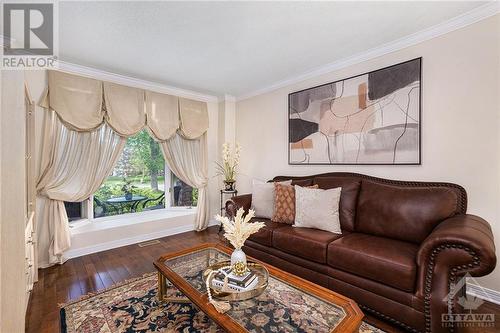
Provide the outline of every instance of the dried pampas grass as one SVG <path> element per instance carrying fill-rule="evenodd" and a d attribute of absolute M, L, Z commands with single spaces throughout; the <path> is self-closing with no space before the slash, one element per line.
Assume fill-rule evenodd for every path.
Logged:
<path fill-rule="evenodd" d="M 254 222 L 250 223 L 250 221 L 255 215 L 254 210 L 249 210 L 247 214 L 244 216 L 244 208 L 239 208 L 235 217 L 234 221 L 220 215 L 216 215 L 216 220 L 220 222 L 223 226 L 225 231 L 224 236 L 231 244 L 235 249 L 240 249 L 244 244 L 244 243 L 249 236 L 258 231 L 266 225 L 262 222 Z"/>

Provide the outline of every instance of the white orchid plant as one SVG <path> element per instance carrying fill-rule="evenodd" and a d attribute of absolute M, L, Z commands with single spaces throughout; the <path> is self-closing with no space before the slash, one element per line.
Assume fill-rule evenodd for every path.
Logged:
<path fill-rule="evenodd" d="M 239 162 L 241 147 L 237 142 L 233 150 L 231 143 L 225 142 L 222 147 L 222 162 L 216 162 L 217 166 L 217 175 L 223 176 L 225 182 L 234 182 L 236 177 L 236 173 Z"/>
<path fill-rule="evenodd" d="M 255 211 L 250 209 L 246 215 L 244 215 L 244 208 L 239 208 L 233 221 L 227 217 L 219 215 L 216 215 L 216 220 L 220 222 L 223 226 L 225 231 L 224 236 L 231 244 L 235 249 L 241 249 L 241 248 L 248 237 L 254 233 L 255 233 L 266 225 L 262 222 L 249 222 L 255 215 Z"/>

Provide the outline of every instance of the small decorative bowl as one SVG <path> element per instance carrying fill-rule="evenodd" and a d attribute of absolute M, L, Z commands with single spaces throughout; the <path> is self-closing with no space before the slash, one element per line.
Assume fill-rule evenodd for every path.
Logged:
<path fill-rule="evenodd" d="M 212 286 L 212 282 L 213 276 L 208 283 L 211 289 L 212 297 L 223 300 L 230 301 L 240 301 L 249 299 L 258 296 L 267 288 L 268 284 L 269 273 L 267 269 L 263 265 L 253 262 L 247 262 L 248 268 L 258 276 L 258 281 L 256 286 L 252 289 L 247 291 L 237 292 L 230 292 L 222 291 Z M 209 267 L 203 272 L 203 280 L 205 284 L 207 282 L 207 278 L 211 271 L 218 270 L 223 267 L 230 266 L 230 261 L 223 261 L 225 262 L 220 262 Z"/>

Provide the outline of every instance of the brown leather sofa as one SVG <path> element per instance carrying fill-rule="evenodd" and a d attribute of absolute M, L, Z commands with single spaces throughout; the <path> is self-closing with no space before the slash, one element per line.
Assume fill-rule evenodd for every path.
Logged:
<path fill-rule="evenodd" d="M 465 190 L 460 185 L 441 183 L 396 181 L 349 173 L 329 173 L 303 177 L 276 176 L 273 181 L 293 180 L 293 184 L 304 186 L 315 184 L 324 189 L 342 187 L 339 212 L 342 229 L 342 235 L 314 229 L 294 227 L 259 218 L 267 226 L 247 240 L 244 250 L 247 254 L 354 299 L 364 311 L 396 324 L 407 330 L 417 332 L 448 332 L 454 329 L 442 325 L 441 314 L 448 313 L 447 297 L 450 284 L 468 272 L 473 276 L 482 276 L 492 272 L 496 263 L 495 248 L 492 232 L 488 223 L 479 217 L 466 214 L 467 198 Z M 236 196 L 226 203 L 226 212 L 231 218 L 239 207 L 251 208 L 252 194 Z M 451 305 L 451 312 L 461 312 L 455 298 Z"/>

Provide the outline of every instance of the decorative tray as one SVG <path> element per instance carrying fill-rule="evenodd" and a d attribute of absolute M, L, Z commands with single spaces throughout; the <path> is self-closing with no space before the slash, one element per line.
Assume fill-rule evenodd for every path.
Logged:
<path fill-rule="evenodd" d="M 265 290 L 268 285 L 269 272 L 263 265 L 249 261 L 246 266 L 257 276 L 258 280 L 254 288 L 246 291 L 235 292 L 229 291 L 224 291 L 212 285 L 212 282 L 214 274 L 212 274 L 211 279 L 208 283 L 213 297 L 219 299 L 227 301 L 240 301 L 249 299 L 260 295 Z M 212 271 L 216 271 L 224 267 L 231 266 L 230 261 L 223 261 L 208 267 L 203 273 L 203 280 L 206 285 L 207 283 L 207 279 Z"/>

